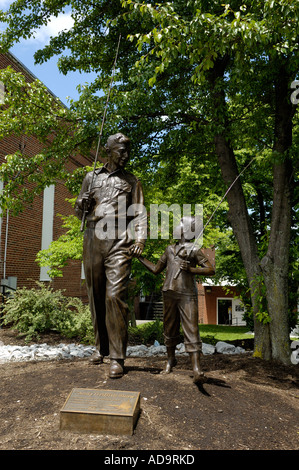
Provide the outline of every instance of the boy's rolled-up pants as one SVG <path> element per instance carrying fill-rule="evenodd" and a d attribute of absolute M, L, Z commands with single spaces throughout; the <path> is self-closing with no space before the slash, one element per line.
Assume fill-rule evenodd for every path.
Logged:
<path fill-rule="evenodd" d="M 202 349 L 202 344 L 199 333 L 198 324 L 198 301 L 197 296 L 177 293 L 173 291 L 163 291 L 163 309 L 164 337 L 166 347 L 175 347 L 180 341 L 180 323 L 183 327 L 185 349 L 187 353 L 196 352 L 200 352 Z"/>

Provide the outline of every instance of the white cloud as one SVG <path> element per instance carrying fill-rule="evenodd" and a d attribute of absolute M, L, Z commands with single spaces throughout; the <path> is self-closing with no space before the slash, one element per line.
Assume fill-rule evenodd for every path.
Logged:
<path fill-rule="evenodd" d="M 29 39 L 21 42 L 29 45 L 33 42 L 39 42 L 38 46 L 47 44 L 51 36 L 55 36 L 63 30 L 68 30 L 72 28 L 74 21 L 72 17 L 70 12 L 65 13 L 61 13 L 56 17 L 52 15 L 49 19 L 48 25 L 44 25 L 35 31 L 34 35 Z M 15 0 L 0 0 L 0 10 L 7 10 L 10 5 Z M 6 25 L 1 22 L 0 27 L 0 31 L 5 31 Z"/>
<path fill-rule="evenodd" d="M 55 36 L 63 30 L 67 30 L 71 29 L 74 23 L 70 13 L 66 13 L 64 14 L 59 14 L 56 18 L 55 16 L 51 16 L 48 24 L 38 29 L 34 35 L 29 41 L 37 41 L 42 44 L 47 44 L 51 36 Z"/>
<path fill-rule="evenodd" d="M 0 0 L 0 9 L 2 10 L 6 10 L 14 0 Z"/>

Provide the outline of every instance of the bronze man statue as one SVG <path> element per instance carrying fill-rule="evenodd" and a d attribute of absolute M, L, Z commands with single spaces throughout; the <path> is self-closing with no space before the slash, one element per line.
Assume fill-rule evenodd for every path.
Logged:
<path fill-rule="evenodd" d="M 176 364 L 175 351 L 176 346 L 180 341 L 179 331 L 181 322 L 184 335 L 185 349 L 190 356 L 193 372 L 193 382 L 196 383 L 204 380 L 204 375 L 201 370 L 200 363 L 200 356 L 202 352 L 202 344 L 199 333 L 198 324 L 198 303 L 197 290 L 195 279 L 195 274 L 207 275 L 211 275 L 215 274 L 214 268 L 199 248 L 190 243 L 187 227 L 192 227 L 191 233 L 195 232 L 194 226 L 195 222 L 195 218 L 182 217 L 180 230 L 181 238 L 176 244 L 168 246 L 156 265 L 142 257 L 139 258 L 143 265 L 147 267 L 152 273 L 157 274 L 161 272 L 166 268 L 166 272 L 165 279 L 162 290 L 163 294 L 163 320 L 164 336 L 168 359 L 164 373 L 170 373 Z"/>
<path fill-rule="evenodd" d="M 83 211 L 87 210 L 84 238 L 83 258 L 84 270 L 95 337 L 96 352 L 91 359 L 96 363 L 102 363 L 105 356 L 110 356 L 110 369 L 109 376 L 114 379 L 123 375 L 124 362 L 126 355 L 128 318 L 127 289 L 131 268 L 131 262 L 132 256 L 141 256 L 145 243 L 144 228 L 146 224 L 146 215 L 142 211 L 144 203 L 143 191 L 140 181 L 132 174 L 125 170 L 125 166 L 129 159 L 130 153 L 130 139 L 123 134 L 119 133 L 108 137 L 106 148 L 108 160 L 106 164 L 93 172 L 88 173 L 83 182 L 81 191 L 76 201 L 75 210 L 78 217 L 82 218 Z M 139 218 L 135 228 L 135 234 L 131 234 L 128 225 Z M 137 208 L 132 211 L 127 212 L 130 207 Z"/>

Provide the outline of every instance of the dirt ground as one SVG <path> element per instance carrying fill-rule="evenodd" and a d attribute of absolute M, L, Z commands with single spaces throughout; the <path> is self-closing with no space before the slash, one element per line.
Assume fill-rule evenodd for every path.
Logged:
<path fill-rule="evenodd" d="M 299 365 L 284 366 L 274 362 L 266 362 L 252 357 L 251 353 L 239 355 L 216 355 L 203 357 L 202 366 L 208 380 L 201 387 L 192 383 L 192 372 L 188 358 L 178 358 L 178 365 L 170 375 L 161 374 L 165 364 L 165 358 L 127 358 L 125 374 L 120 380 L 108 378 L 109 360 L 100 366 L 90 365 L 87 359 L 66 360 L 43 362 L 15 362 L 0 364 L 0 405 L 1 411 L 0 450 L 78 450 L 127 451 L 172 450 L 188 452 L 199 450 L 299 450 Z M 107 390 L 138 391 L 141 395 L 141 412 L 133 436 L 86 434 L 64 431 L 60 431 L 60 411 L 72 389 L 77 387 Z M 5 344 L 25 344 L 10 330 L 0 328 L 0 340 Z M 49 335 L 41 338 L 40 342 L 51 344 L 63 341 L 55 335 Z"/>

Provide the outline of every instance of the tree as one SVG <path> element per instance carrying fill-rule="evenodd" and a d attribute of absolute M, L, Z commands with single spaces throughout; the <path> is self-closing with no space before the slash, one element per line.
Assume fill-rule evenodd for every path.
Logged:
<path fill-rule="evenodd" d="M 110 104 L 106 129 L 108 133 L 117 127 L 132 137 L 134 143 L 133 168 L 139 168 L 144 181 L 157 184 L 157 188 L 164 191 L 170 172 L 178 189 L 182 189 L 185 197 L 197 197 L 189 183 L 180 186 L 183 164 L 210 176 L 205 189 L 197 184 L 209 208 L 212 202 L 212 192 L 218 200 L 224 190 L 237 180 L 227 195 L 229 221 L 240 250 L 250 290 L 255 322 L 255 355 L 267 359 L 274 358 L 288 364 L 290 358 L 289 343 L 288 303 L 290 247 L 295 239 L 298 196 L 298 117 L 295 106 L 290 100 L 291 84 L 298 70 L 298 2 L 288 0 L 244 1 L 235 0 L 228 5 L 204 0 L 148 2 L 127 0 L 122 2 L 94 1 L 49 1 L 16 1 L 2 18 L 9 26 L 2 36 L 2 47 L 10 47 L 18 38 L 27 36 L 68 5 L 75 21 L 73 28 L 51 39 L 50 44 L 35 54 L 39 63 L 68 49 L 68 53 L 60 57 L 58 65 L 63 74 L 70 70 L 95 70 L 100 72 L 99 77 L 91 87 L 83 91 L 86 98 L 70 106 L 84 121 L 81 131 L 82 141 L 89 142 L 95 137 L 96 122 L 90 114 L 90 104 L 99 118 L 104 103 L 93 93 L 107 87 L 119 34 L 124 38 L 121 43 L 118 65 L 117 82 Z M 225 227 L 222 209 L 213 224 Z M 236 180 L 239 172 L 249 164 L 247 171 Z"/>
<path fill-rule="evenodd" d="M 59 180 L 65 180 L 70 190 L 77 190 L 85 170 L 79 169 L 73 176 L 68 173 L 66 164 L 69 158 L 80 150 L 85 152 L 90 149 L 90 134 L 95 131 L 83 123 L 83 117 L 77 112 L 62 105 L 58 98 L 51 95 L 43 84 L 38 80 L 28 83 L 22 73 L 18 73 L 9 67 L 0 71 L 0 80 L 5 83 L 6 89 L 4 103 L 1 108 L 0 139 L 12 135 L 16 137 L 21 136 L 25 141 L 26 135 L 33 135 L 44 145 L 41 152 L 33 156 L 27 153 L 26 145 L 21 146 L 15 154 L 7 155 L 5 161 L 0 168 L 0 176 L 5 185 L 0 197 L 1 208 L 10 210 L 17 214 L 24 206 L 24 202 L 30 203 L 36 195 L 43 191 L 45 187 Z M 30 192 L 25 183 L 31 183 Z"/>
<path fill-rule="evenodd" d="M 273 180 L 273 197 L 271 209 L 271 225 L 268 248 L 260 260 L 257 242 L 249 214 L 243 188 L 239 180 L 228 194 L 229 211 L 228 216 L 236 236 L 251 289 L 252 302 L 256 315 L 260 309 L 260 295 L 265 296 L 268 314 L 260 321 L 255 321 L 255 354 L 267 358 L 273 357 L 287 363 L 290 358 L 287 319 L 289 251 L 292 221 L 292 209 L 294 201 L 294 164 L 298 158 L 292 145 L 295 109 L 290 100 L 290 85 L 298 69 L 298 5 L 294 2 L 234 2 L 221 10 L 216 2 L 188 2 L 194 6 L 194 15 L 191 21 L 180 14 L 173 3 L 158 7 L 139 5 L 129 0 L 124 4 L 139 9 L 141 14 L 151 15 L 159 26 L 138 39 L 139 45 L 152 40 L 156 56 L 161 59 L 150 82 L 154 84 L 159 74 L 167 68 L 177 53 L 187 55 L 191 64 L 196 64 L 192 77 L 193 82 L 205 87 L 212 104 L 206 111 L 213 128 L 215 148 L 223 179 L 227 185 L 231 184 L 239 173 L 235 151 L 238 145 L 233 120 L 242 118 L 235 105 L 243 104 L 242 113 L 248 113 L 252 119 L 255 114 L 263 119 L 263 125 L 270 121 L 272 129 L 270 137 L 268 127 L 264 132 L 261 126 L 257 127 L 256 148 L 260 140 L 273 149 L 270 158 Z M 240 100 L 232 100 L 232 93 L 240 96 Z M 235 109 L 230 108 L 230 100 Z"/>

